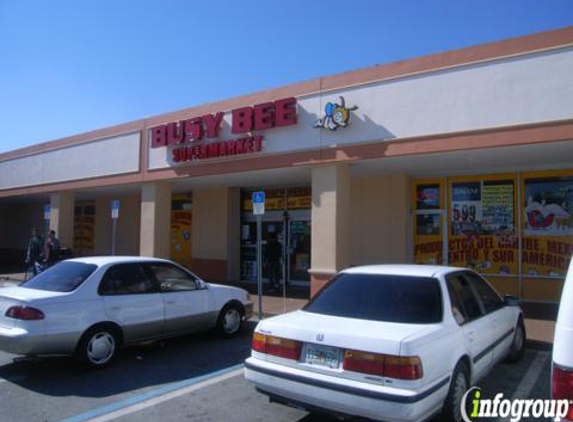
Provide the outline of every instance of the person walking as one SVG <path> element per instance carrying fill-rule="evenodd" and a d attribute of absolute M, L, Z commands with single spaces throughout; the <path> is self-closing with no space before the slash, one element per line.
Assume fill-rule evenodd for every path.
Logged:
<path fill-rule="evenodd" d="M 44 248 L 44 267 L 47 268 L 51 266 L 56 263 L 59 259 L 59 241 L 56 237 L 55 231 L 50 229 Z"/>
<path fill-rule="evenodd" d="M 277 291 L 279 286 L 280 280 L 280 273 L 281 245 L 277 239 L 276 233 L 272 233 L 269 240 L 267 241 L 265 249 L 265 259 L 270 286 L 270 292 Z"/>
<path fill-rule="evenodd" d="M 42 247 L 43 241 L 42 236 L 38 234 L 38 230 L 35 228 L 33 228 L 31 237 L 28 242 L 27 250 L 26 255 L 25 262 L 31 269 L 33 275 L 37 275 L 37 269 L 36 264 L 40 259 L 42 252 Z"/>

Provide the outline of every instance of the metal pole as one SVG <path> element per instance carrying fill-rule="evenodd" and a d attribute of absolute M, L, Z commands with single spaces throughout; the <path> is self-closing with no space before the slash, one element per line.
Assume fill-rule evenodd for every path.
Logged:
<path fill-rule="evenodd" d="M 289 274 L 290 254 L 289 256 L 290 240 L 290 220 L 288 211 L 285 211 L 283 215 L 284 215 L 284 220 L 283 239 L 284 237 L 283 246 L 283 309 L 286 313 L 286 287 L 288 279 Z"/>
<path fill-rule="evenodd" d="M 112 241 L 111 254 L 114 255 L 115 255 L 116 234 L 117 219 L 115 218 L 113 218 L 112 225 Z"/>
<path fill-rule="evenodd" d="M 257 229 L 257 272 L 258 294 L 258 302 L 259 316 L 259 320 L 263 320 L 263 311 L 262 296 L 263 292 L 262 279 L 262 232 L 261 215 L 256 215 Z"/>

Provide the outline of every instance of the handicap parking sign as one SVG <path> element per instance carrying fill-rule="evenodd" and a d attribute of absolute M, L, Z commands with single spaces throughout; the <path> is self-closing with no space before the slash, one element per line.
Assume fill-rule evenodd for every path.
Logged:
<path fill-rule="evenodd" d="M 258 192 L 253 192 L 252 196 L 253 210 L 253 214 L 256 215 L 263 215 L 265 212 L 265 192 L 263 191 L 256 191 Z"/>

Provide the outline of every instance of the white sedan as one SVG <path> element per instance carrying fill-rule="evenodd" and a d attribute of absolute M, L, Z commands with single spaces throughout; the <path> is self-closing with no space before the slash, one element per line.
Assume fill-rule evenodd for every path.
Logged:
<path fill-rule="evenodd" d="M 560 300 L 560 306 L 555 329 L 555 333 L 552 356 L 552 399 L 565 399 L 570 400 L 573 404 L 573 305 L 573 260 L 571 260 Z M 568 421 L 573 421 L 573 405 L 571 405 L 564 419 Z"/>
<path fill-rule="evenodd" d="M 519 360 L 524 356 L 525 332 L 522 312 L 515 298 L 502 299 L 483 277 L 467 269 L 434 266 L 398 265 L 353 267 L 338 274 L 301 310 L 261 321 L 255 329 L 252 346 L 252 356 L 245 361 L 245 377 L 273 401 L 317 412 L 325 412 L 341 416 L 355 416 L 388 421 L 420 421 L 441 413 L 441 420 L 461 421 L 462 417 L 460 404 L 467 389 L 502 359 Z"/>
<path fill-rule="evenodd" d="M 57 264 L 17 287 L 0 288 L 0 350 L 29 356 L 48 355 L 63 355 L 72 356 L 91 367 L 101 367 L 111 362 L 119 346 L 174 336 L 215 327 L 225 336 L 231 336 L 239 331 L 243 321 L 252 315 L 252 304 L 246 291 L 238 288 L 207 283 L 181 266 L 167 260 L 139 257 L 94 257 L 68 260 Z"/>

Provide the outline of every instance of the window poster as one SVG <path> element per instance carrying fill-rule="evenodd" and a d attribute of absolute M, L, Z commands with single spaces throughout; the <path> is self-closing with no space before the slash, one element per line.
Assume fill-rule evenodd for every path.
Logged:
<path fill-rule="evenodd" d="M 522 258 L 524 274 L 528 276 L 564 277 L 573 252 L 573 177 L 538 177 L 524 179 L 523 228 L 523 247 Z"/>
<path fill-rule="evenodd" d="M 416 210 L 440 210 L 440 189 L 439 184 L 421 184 L 416 186 Z"/>
<path fill-rule="evenodd" d="M 414 185 L 413 193 L 414 215 L 415 228 L 414 237 L 414 258 L 416 263 L 421 264 L 443 264 L 443 233 L 442 204 L 443 186 L 441 181 L 426 181 Z"/>
<path fill-rule="evenodd" d="M 569 178 L 561 178 L 529 179 L 525 180 L 525 225 L 524 234 L 532 236 L 569 236 L 573 235 L 573 177 Z"/>
<path fill-rule="evenodd" d="M 477 235 L 481 230 L 482 211 L 481 206 L 481 182 L 462 182 L 452 184 L 452 210 L 451 214 L 452 218 L 452 235 L 458 235 L 463 234 L 468 236 L 473 235 Z"/>
<path fill-rule="evenodd" d="M 192 213 L 192 194 L 182 194 L 180 195 L 174 195 L 172 199 L 171 224 L 171 259 L 184 266 L 190 266 L 192 255 L 191 245 Z"/>
<path fill-rule="evenodd" d="M 75 206 L 74 213 L 74 230 L 73 251 L 76 256 L 86 256 L 93 255 L 94 251 L 95 223 L 95 202 L 89 202 L 87 203 L 81 203 Z"/>
<path fill-rule="evenodd" d="M 450 204 L 451 225 L 448 243 L 448 261 L 450 265 L 467 267 L 483 273 L 505 275 L 516 274 L 518 269 L 518 241 L 516 236 L 514 218 L 515 184 L 513 179 L 507 179 L 494 176 L 488 177 L 477 177 L 472 180 L 453 181 L 451 185 Z"/>

